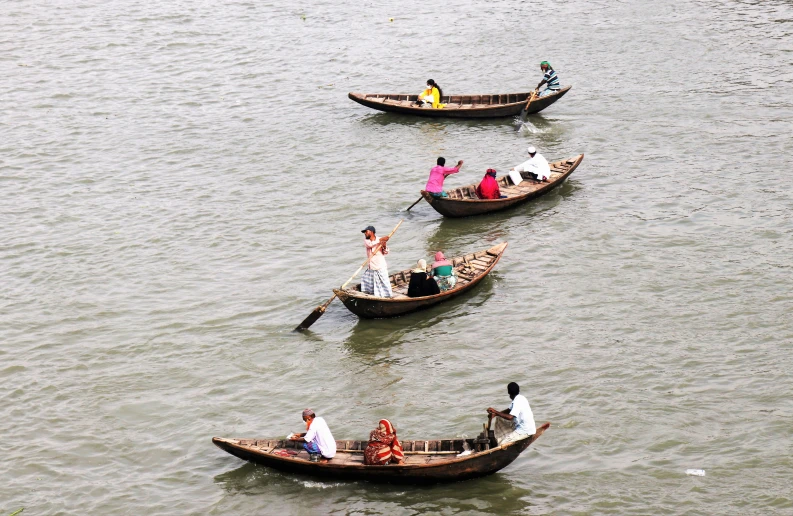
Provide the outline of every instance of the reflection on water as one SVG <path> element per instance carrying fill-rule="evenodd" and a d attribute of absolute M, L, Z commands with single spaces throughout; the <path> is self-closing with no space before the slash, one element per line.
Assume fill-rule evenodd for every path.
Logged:
<path fill-rule="evenodd" d="M 340 511 L 345 513 L 442 514 L 528 514 L 542 496 L 511 481 L 508 474 L 498 473 L 486 477 L 448 484 L 424 485 L 394 485 L 371 483 L 359 481 L 333 481 L 305 475 L 285 474 L 266 467 L 249 463 L 245 463 L 238 468 L 215 476 L 213 482 L 229 495 L 243 494 L 247 496 L 230 498 L 236 505 L 228 505 L 222 501 L 216 508 L 244 510 L 246 498 L 255 496 L 257 507 L 269 507 L 271 512 L 276 513 L 285 508 L 292 497 L 300 497 L 305 507 L 313 507 L 320 513 Z"/>
<path fill-rule="evenodd" d="M 498 218 L 498 212 L 474 217 L 458 218 L 441 217 L 436 226 L 427 236 L 427 252 L 431 255 L 438 251 L 443 251 L 445 255 L 450 257 L 468 254 L 489 248 L 508 239 L 508 233 L 500 224 L 503 220 L 503 216 Z M 509 247 L 505 252 L 509 253 Z"/>
<path fill-rule="evenodd" d="M 360 319 L 353 325 L 349 334 L 344 343 L 344 347 L 350 351 L 353 356 L 366 357 L 370 358 L 378 355 L 389 348 L 400 345 L 404 339 L 412 339 L 438 324 L 474 311 L 486 303 L 496 293 L 494 289 L 494 278 L 499 279 L 495 269 L 470 290 L 432 307 L 398 317 L 382 319 Z"/>
<path fill-rule="evenodd" d="M 456 130 L 463 126 L 469 126 L 477 128 L 499 127 L 501 128 L 510 127 L 510 117 L 479 119 L 437 118 L 424 117 L 382 112 L 375 112 L 362 116 L 359 120 L 360 124 L 367 125 L 382 126 L 397 125 L 402 126 L 431 127 L 437 130 L 452 128 Z"/>

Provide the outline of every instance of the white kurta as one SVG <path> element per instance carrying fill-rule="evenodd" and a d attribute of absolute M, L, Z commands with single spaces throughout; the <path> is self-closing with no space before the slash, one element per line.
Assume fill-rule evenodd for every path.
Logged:
<path fill-rule="evenodd" d="M 514 168 L 519 172 L 529 172 L 537 175 L 539 180 L 550 179 L 550 167 L 548 162 L 540 153 L 536 153 L 533 157 Z"/>

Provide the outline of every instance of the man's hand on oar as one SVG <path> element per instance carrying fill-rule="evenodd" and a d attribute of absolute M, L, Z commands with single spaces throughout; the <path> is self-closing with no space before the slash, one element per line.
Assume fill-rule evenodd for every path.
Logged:
<path fill-rule="evenodd" d="M 313 310 L 312 313 L 297 326 L 293 331 L 301 331 L 307 329 L 317 321 L 325 312 L 330 303 L 337 297 L 335 293 L 328 301 Z M 371 260 L 380 250 L 396 231 L 404 220 L 402 218 L 389 235 L 385 237 L 381 237 L 379 243 L 374 249 L 372 253 L 362 265 L 358 269 L 340 288 L 342 291 L 357 275 Z"/>
<path fill-rule="evenodd" d="M 536 96 L 538 92 L 535 88 L 529 95 L 528 100 L 526 104 L 522 110 L 520 116 L 521 121 L 524 123 L 526 122 L 526 117 L 528 113 L 528 109 L 531 103 L 536 97 Z"/>

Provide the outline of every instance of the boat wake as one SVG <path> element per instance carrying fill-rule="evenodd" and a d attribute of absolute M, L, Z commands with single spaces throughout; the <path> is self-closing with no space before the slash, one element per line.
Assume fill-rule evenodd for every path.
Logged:
<path fill-rule="evenodd" d="M 541 130 L 535 126 L 529 121 L 523 122 L 519 117 L 515 117 L 515 124 L 517 127 L 517 132 L 521 133 L 536 134 L 541 132 Z"/>

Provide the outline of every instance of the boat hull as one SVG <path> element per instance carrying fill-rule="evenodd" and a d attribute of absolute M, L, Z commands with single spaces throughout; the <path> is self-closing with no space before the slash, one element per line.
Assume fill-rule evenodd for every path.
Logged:
<path fill-rule="evenodd" d="M 363 294 L 358 290 L 351 289 L 347 290 L 334 289 L 334 292 L 342 302 L 346 308 L 359 317 L 370 319 L 396 317 L 424 309 L 449 300 L 470 290 L 489 274 L 498 262 L 507 246 L 506 242 L 486 251 L 494 258 L 486 268 L 465 284 L 448 291 L 435 295 L 416 298 L 408 298 L 404 296 L 389 298 L 381 298 Z M 495 255 L 490 252 L 497 248 Z"/>
<path fill-rule="evenodd" d="M 563 184 L 583 160 L 583 154 L 576 157 L 572 166 L 557 178 L 547 183 L 542 183 L 540 187 L 528 193 L 502 199 L 492 199 L 488 200 L 472 199 L 438 198 L 425 191 L 420 192 L 423 197 L 437 212 L 446 217 L 455 218 L 480 215 L 509 209 L 544 195 Z"/>
<path fill-rule="evenodd" d="M 463 457 L 454 452 L 450 455 L 434 455 L 430 453 L 418 456 L 416 461 L 412 463 L 410 454 L 405 464 L 394 464 L 382 466 L 364 465 L 359 458 L 356 464 L 350 464 L 348 451 L 338 450 L 335 458 L 325 463 L 311 462 L 300 457 L 286 457 L 273 454 L 271 449 L 266 449 L 241 443 L 256 441 L 215 437 L 211 440 L 216 446 L 230 454 L 247 461 L 265 466 L 290 474 L 307 475 L 337 481 L 365 481 L 381 483 L 410 484 L 427 484 L 460 481 L 490 475 L 509 465 L 551 426 L 548 422 L 538 428 L 534 436 Z"/>
<path fill-rule="evenodd" d="M 527 102 L 528 92 L 511 94 L 455 96 L 443 97 L 447 107 L 440 109 L 434 109 L 418 107 L 410 104 L 416 101 L 417 95 L 393 94 L 369 94 L 352 92 L 347 95 L 351 100 L 370 108 L 386 112 L 425 117 L 446 118 L 497 118 L 514 116 L 519 115 Z M 538 98 L 532 101 L 527 112 L 529 114 L 537 113 L 547 108 L 561 98 L 570 90 L 572 86 L 566 86 L 557 93 Z M 450 102 L 456 99 L 477 98 L 481 101 L 484 96 L 490 101 L 496 100 L 496 103 L 489 103 L 455 104 Z M 498 103 L 496 98 L 509 98 L 512 97 L 523 98 L 514 102 Z"/>

